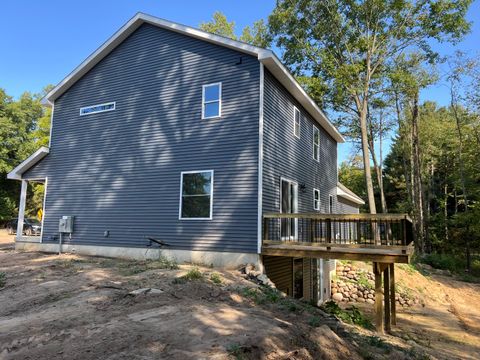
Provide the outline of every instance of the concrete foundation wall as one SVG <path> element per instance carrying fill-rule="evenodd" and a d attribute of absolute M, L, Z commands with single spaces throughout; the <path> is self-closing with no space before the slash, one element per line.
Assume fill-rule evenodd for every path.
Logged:
<path fill-rule="evenodd" d="M 154 249 L 98 246 L 62 244 L 62 252 L 69 253 L 74 253 L 84 255 L 141 260 L 150 259 L 157 259 L 162 256 L 172 259 L 179 263 L 187 262 L 208 265 L 221 268 L 236 268 L 243 264 L 251 263 L 260 267 L 260 257 L 256 254 L 243 253 L 223 252 L 194 251 L 184 250 Z M 36 251 L 53 253 L 57 253 L 59 249 L 58 244 L 44 243 L 22 242 L 17 241 L 14 248 L 18 251 Z"/>

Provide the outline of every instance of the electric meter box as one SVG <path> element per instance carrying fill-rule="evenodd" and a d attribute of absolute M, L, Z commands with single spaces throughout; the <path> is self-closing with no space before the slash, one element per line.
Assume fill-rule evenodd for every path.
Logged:
<path fill-rule="evenodd" d="M 59 232 L 62 233 L 73 233 L 74 221 L 74 216 L 62 216 L 59 221 Z"/>

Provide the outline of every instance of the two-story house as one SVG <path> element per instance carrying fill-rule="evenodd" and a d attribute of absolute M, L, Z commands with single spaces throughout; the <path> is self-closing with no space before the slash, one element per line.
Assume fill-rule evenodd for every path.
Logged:
<path fill-rule="evenodd" d="M 53 252 L 62 251 L 113 257 L 154 258 L 163 255 L 179 260 L 232 267 L 247 263 L 262 264 L 279 289 L 297 297 L 322 300 L 328 285 L 329 264 L 318 259 L 271 256 L 262 256 L 262 214 L 267 213 L 356 213 L 363 201 L 337 182 L 337 144 L 344 141 L 342 136 L 271 51 L 140 13 L 135 16 L 74 70 L 46 96 L 45 101 L 52 109 L 50 145 L 40 149 L 11 172 L 8 177 L 23 182 L 16 242 L 17 249 L 33 249 Z M 22 237 L 26 191 L 29 180 L 45 182 L 45 196 L 41 237 Z M 300 229 L 297 219 L 285 219 L 279 226 L 282 240 L 298 238 Z"/>

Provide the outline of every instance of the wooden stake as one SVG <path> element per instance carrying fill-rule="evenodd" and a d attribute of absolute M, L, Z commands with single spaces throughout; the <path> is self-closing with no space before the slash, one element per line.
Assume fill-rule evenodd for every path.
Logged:
<path fill-rule="evenodd" d="M 392 263 L 389 265 L 390 269 L 390 295 L 391 315 L 391 321 L 392 325 L 396 325 L 396 305 L 395 284 L 395 276 L 394 267 L 395 265 L 396 264 Z"/>
<path fill-rule="evenodd" d="M 384 271 L 384 299 L 385 309 L 384 307 L 385 313 L 385 331 L 389 333 L 390 331 L 391 333 L 391 308 L 390 303 L 391 300 L 390 295 L 390 268 L 391 267 L 387 266 Z"/>
<path fill-rule="evenodd" d="M 383 305 L 382 282 L 382 276 L 380 266 L 380 264 L 376 262 L 373 263 L 373 268 L 375 276 L 375 297 L 376 319 L 376 329 L 378 333 L 382 334 L 384 333 L 383 320 Z"/>

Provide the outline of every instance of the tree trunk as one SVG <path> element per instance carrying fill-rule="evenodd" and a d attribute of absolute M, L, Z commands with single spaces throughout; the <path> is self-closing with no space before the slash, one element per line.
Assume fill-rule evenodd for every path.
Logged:
<path fill-rule="evenodd" d="M 419 93 L 417 89 L 413 100 L 412 121 L 412 127 L 411 131 L 412 135 L 412 146 L 413 168 L 414 208 L 416 233 L 417 233 L 416 240 L 416 247 L 420 254 L 424 253 L 425 228 L 423 192 L 420 157 L 420 151 L 418 127 L 419 109 L 418 110 L 419 97 Z"/>
<path fill-rule="evenodd" d="M 466 188 L 466 184 L 464 168 L 463 159 L 463 138 L 460 124 L 460 120 L 459 115 L 457 109 L 457 105 L 455 97 L 454 91 L 455 90 L 451 89 L 451 105 L 454 115 L 456 122 L 456 126 L 459 143 L 458 150 L 458 158 L 460 169 L 460 175 L 463 195 L 465 212 L 466 214 L 468 211 L 468 200 Z M 471 263 L 469 231 L 469 227 L 467 226 L 465 237 L 465 244 L 467 269 L 469 273 L 471 269 Z"/>
<path fill-rule="evenodd" d="M 371 214 L 376 214 L 376 208 L 373 187 L 371 171 L 370 162 L 368 139 L 367 120 L 367 107 L 365 102 L 363 108 L 360 112 L 360 121 L 361 135 L 362 151 L 364 167 L 365 179 L 366 186 L 368 199 L 369 209 Z"/>
<path fill-rule="evenodd" d="M 445 238 L 445 242 L 447 243 L 449 242 L 449 238 L 448 219 L 448 196 L 449 198 L 448 189 L 448 185 L 446 181 L 445 180 L 444 191 L 444 224 Z"/>
<path fill-rule="evenodd" d="M 402 121 L 401 109 L 399 97 L 397 91 L 395 91 L 395 104 L 397 116 L 397 120 L 402 151 L 402 159 L 403 169 L 406 187 L 408 204 L 411 210 L 412 204 L 411 199 L 412 199 L 411 195 L 412 193 L 411 178 L 409 175 L 409 170 L 407 165 L 407 161 L 406 154 L 407 154 L 405 134 L 406 132 L 405 125 Z"/>
<path fill-rule="evenodd" d="M 371 155 L 375 172 L 377 177 L 377 182 L 379 190 L 381 203 L 381 209 L 382 213 L 388 213 L 387 208 L 383 185 L 382 164 L 382 154 L 381 150 L 382 142 L 382 133 L 381 129 L 382 125 L 381 114 L 380 116 L 380 131 L 379 135 L 380 143 L 380 164 L 378 161 L 376 156 L 375 147 L 375 142 L 373 128 L 371 122 L 369 122 L 369 129 L 370 135 L 368 143 L 369 143 L 369 148 Z"/>

